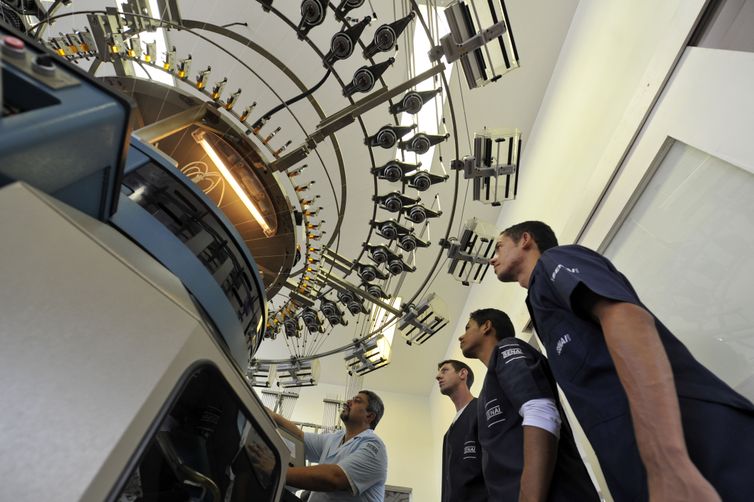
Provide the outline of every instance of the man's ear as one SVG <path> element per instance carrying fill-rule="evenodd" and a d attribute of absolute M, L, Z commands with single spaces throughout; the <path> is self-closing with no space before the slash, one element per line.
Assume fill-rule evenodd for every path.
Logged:
<path fill-rule="evenodd" d="M 522 249 L 530 249 L 536 245 L 536 243 L 532 237 L 531 233 L 524 231 L 519 239 Z"/>
<path fill-rule="evenodd" d="M 483 332 L 483 335 L 486 336 L 492 331 L 493 327 L 491 320 L 486 320 L 481 324 L 480 328 L 481 328 Z"/>
<path fill-rule="evenodd" d="M 520 240 L 521 248 L 528 251 L 535 251 L 540 252 L 539 247 L 537 243 L 533 237 L 529 232 L 523 232 Z"/>
<path fill-rule="evenodd" d="M 468 377 L 468 371 L 464 368 L 462 368 L 458 373 L 460 377 L 464 380 L 466 380 Z"/>

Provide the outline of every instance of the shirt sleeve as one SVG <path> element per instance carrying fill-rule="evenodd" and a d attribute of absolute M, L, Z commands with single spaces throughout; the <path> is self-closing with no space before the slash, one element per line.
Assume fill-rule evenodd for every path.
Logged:
<path fill-rule="evenodd" d="M 373 438 L 364 440 L 355 451 L 346 457 L 340 460 L 337 464 L 345 473 L 349 480 L 354 495 L 359 495 L 375 484 L 385 480 L 387 472 L 387 456 L 384 444 L 378 438 Z"/>
<path fill-rule="evenodd" d="M 613 265 L 610 261 L 597 253 L 581 246 L 560 246 L 546 251 L 540 258 L 546 272 L 546 278 L 550 285 L 558 302 L 573 313 L 578 313 L 579 305 L 574 301 L 579 299 L 574 294 L 579 286 L 586 287 L 597 295 L 607 299 L 641 305 L 637 295 L 628 281 Z"/>
<path fill-rule="evenodd" d="M 560 435 L 560 428 L 562 421 L 554 399 L 532 399 L 523 404 L 518 413 L 522 416 L 522 426 L 533 426 L 548 431 L 558 439 Z"/>
<path fill-rule="evenodd" d="M 499 385 L 516 410 L 520 410 L 523 405 L 529 401 L 536 399 L 555 399 L 545 368 L 546 361 L 544 357 L 519 339 L 511 337 L 502 339 L 494 349 L 498 351 L 495 371 Z"/>
<path fill-rule="evenodd" d="M 319 434 L 307 432 L 304 432 L 304 450 L 306 459 L 311 462 L 315 462 L 319 463 L 325 448 L 326 442 L 329 435 L 327 434 Z"/>

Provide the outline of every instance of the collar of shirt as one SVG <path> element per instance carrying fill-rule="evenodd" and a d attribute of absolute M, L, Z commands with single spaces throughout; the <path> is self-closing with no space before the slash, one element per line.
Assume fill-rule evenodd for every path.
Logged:
<path fill-rule="evenodd" d="M 365 439 L 375 436 L 373 429 L 367 429 L 346 441 L 343 441 L 345 437 L 345 430 L 337 431 L 329 441 L 324 452 L 324 457 L 331 457 L 337 455 L 342 450 L 350 450 L 354 448 Z"/>
<path fill-rule="evenodd" d="M 456 422 L 463 412 L 468 405 L 470 403 L 468 403 L 465 405 L 459 410 L 457 412 L 451 423 L 452 426 L 455 422 Z"/>

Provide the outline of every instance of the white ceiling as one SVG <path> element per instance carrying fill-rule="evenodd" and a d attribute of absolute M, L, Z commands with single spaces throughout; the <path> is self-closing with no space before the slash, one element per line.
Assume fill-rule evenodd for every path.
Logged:
<path fill-rule="evenodd" d="M 520 128 L 524 141 L 521 168 L 526 169 L 526 138 L 533 125 L 544 93 L 577 4 L 576 0 L 557 2 L 515 0 L 506 2 L 520 57 L 521 67 L 505 75 L 496 83 L 471 91 L 459 80 L 455 70 L 451 79 L 451 97 L 456 111 L 461 157 L 470 153 L 469 137 L 483 128 Z M 451 320 L 449 325 L 421 346 L 408 346 L 397 334 L 394 340 L 392 358 L 389 365 L 366 376 L 369 388 L 388 391 L 427 395 L 434 386 L 433 375 L 437 362 L 444 358 L 449 345 L 459 336 L 457 322 L 465 323 L 466 319 L 458 319 L 469 291 L 446 272 L 447 265 L 442 261 L 443 267 L 425 291 L 436 291 L 446 303 Z M 339 252 L 346 256 L 355 256 L 365 238 L 372 209 L 370 200 L 373 193 L 372 181 L 364 175 L 368 165 L 360 131 L 352 126 L 348 131 L 353 136 L 339 135 L 347 166 L 348 207 L 343 226 Z M 455 175 L 451 172 L 451 179 L 439 191 L 444 215 L 430 225 L 432 247 L 417 256 L 419 272 L 407 275 L 402 289 L 404 296 L 416 290 L 440 251 L 437 242 L 444 234 L 448 223 Z M 450 236 L 458 236 L 459 226 L 472 215 L 495 224 L 500 210 L 466 198 L 468 183 L 461 178 L 459 186 L 459 204 Z M 322 358 L 320 381 L 337 384 L 345 384 L 343 354 Z M 359 327 L 347 313 L 351 324 L 332 333 L 322 348 L 338 346 L 348 342 Z M 345 105 L 336 89 L 331 92 L 322 90 L 315 95 L 329 113 Z M 309 82 L 317 80 L 322 71 L 317 60 L 308 60 L 310 71 L 302 73 L 303 57 L 292 63 L 303 80 Z M 289 33 L 277 33 L 281 46 L 280 59 L 289 58 L 301 44 Z M 257 356 L 262 357 L 285 357 L 286 353 L 280 336 L 275 342 L 264 342 Z M 370 135 L 389 120 L 384 110 L 369 113 L 365 118 Z M 335 28 L 327 30 L 323 24 L 310 34 L 325 48 Z M 337 63 L 346 67 L 343 73 L 345 79 L 363 62 L 354 55 L 349 61 Z M 384 75 L 389 85 L 400 83 L 401 70 L 398 63 Z M 453 144 L 447 143 L 442 146 L 445 168 L 452 159 Z M 376 151 L 378 165 L 394 157 L 394 152 Z M 378 11 L 379 22 L 392 21 L 391 8 L 385 16 Z M 441 172 L 437 153 L 431 172 Z M 365 6 L 354 14 L 364 15 L 369 12 Z M 385 219 L 390 215 L 381 210 L 378 219 Z M 523 185 L 519 197 L 525 197 L 527 192 Z M 399 52 L 395 59 L 402 61 L 405 55 Z M 426 202 L 431 199 L 424 193 L 421 198 Z M 447 124 L 450 131 L 450 119 L 446 112 Z M 381 186 L 379 194 L 389 191 Z"/>
<path fill-rule="evenodd" d="M 450 95 L 456 114 L 460 156 L 469 155 L 472 135 L 483 128 L 519 128 L 523 133 L 522 170 L 526 169 L 526 143 L 578 1 L 508 0 L 506 4 L 522 65 L 491 85 L 470 91 L 454 69 L 450 82 Z M 294 181 L 301 184 L 316 181 L 307 195 L 320 195 L 323 243 L 335 234 L 337 215 L 335 198 L 339 204 L 343 184 L 346 189 L 346 211 L 336 243 L 338 253 L 353 260 L 367 240 L 375 190 L 368 150 L 364 145 L 364 132 L 357 123 L 338 132 L 337 137 L 344 161 L 344 178 L 340 174 L 333 146 L 326 140 L 307 158 L 308 169 Z M 189 33 L 175 30 L 168 32 L 169 45 L 175 45 L 178 59 L 192 55 L 192 74 L 212 65 L 211 84 L 227 77 L 226 92 L 244 89 L 237 108 L 257 101 L 256 116 L 300 92 L 283 71 L 253 51 L 202 31 L 202 35 L 218 42 L 217 48 Z M 271 53 L 308 87 L 324 77 L 325 69 L 313 50 L 274 14 L 263 12 L 259 3 L 247 0 L 178 0 L 183 18 L 223 25 L 239 22 L 249 25 L 230 27 Z M 435 364 L 444 358 L 450 343 L 459 335 L 457 325 L 469 291 L 447 273 L 444 261 L 421 293 L 436 291 L 447 304 L 450 324 L 421 346 L 407 346 L 397 334 L 394 338 L 391 364 L 365 377 L 371 389 L 425 395 L 432 389 Z M 431 221 L 426 238 L 433 246 L 416 254 L 417 273 L 406 274 L 400 294 L 404 301 L 415 294 L 442 250 L 437 244 L 448 230 L 455 187 L 455 172 L 450 172 L 450 180 L 418 195 L 428 207 L 437 193 L 444 215 Z M 276 149 L 290 139 L 289 151 L 299 145 L 321 120 L 306 99 L 290 107 L 295 117 L 285 111 L 276 115 L 262 131 L 263 136 L 278 127 L 282 129 L 269 144 Z M 495 224 L 501 210 L 467 199 L 468 182 L 459 179 L 458 202 L 450 235 L 457 237 L 462 223 L 473 216 Z M 409 2 L 372 0 L 349 14 L 360 18 L 371 13 L 370 2 L 378 14 L 361 38 L 368 42 L 377 26 L 403 16 Z M 345 313 L 350 325 L 337 328 L 317 344 L 315 354 L 342 346 L 361 335 L 364 321 Z M 334 76 L 313 95 L 327 116 L 348 105 Z M 382 77 L 390 88 L 406 81 L 407 43 L 416 22 L 401 37 L 395 63 Z M 347 378 L 342 353 L 321 359 L 320 382 L 344 384 Z M 291 357 L 282 332 L 276 340 L 264 340 L 256 357 L 277 360 Z M 331 35 L 341 29 L 330 14 L 325 23 L 311 30 L 310 37 L 323 53 L 328 51 Z M 391 121 L 385 104 L 361 116 L 368 135 Z M 354 71 L 365 62 L 358 50 L 350 59 L 334 64 L 343 81 L 350 81 Z M 298 0 L 275 0 L 272 5 L 297 22 L 300 17 Z M 49 33 L 85 26 L 83 15 L 58 20 Z M 102 8 L 102 0 L 79 0 L 60 12 L 71 12 Z M 395 151 L 373 149 L 376 166 L 395 158 Z M 451 140 L 441 146 L 445 169 L 449 169 L 455 146 Z M 399 185 L 380 181 L 376 193 L 382 194 L 399 189 Z M 438 150 L 430 172 L 442 174 Z M 395 216 L 378 209 L 377 221 Z M 446 105 L 446 128 L 453 134 L 451 119 Z M 527 186 L 520 186 L 518 198 L 527 197 Z M 384 61 L 389 54 L 377 54 L 375 61 Z M 373 235 L 369 242 L 384 243 L 383 239 Z M 347 280 L 357 285 L 361 282 L 352 274 Z M 295 192 L 288 186 L 289 197 L 295 201 Z M 281 304 L 279 299 L 272 299 L 271 307 Z M 247 68 L 230 57 L 237 56 Z M 308 342 L 307 354 L 314 349 Z M 360 261 L 370 262 L 366 255 Z"/>

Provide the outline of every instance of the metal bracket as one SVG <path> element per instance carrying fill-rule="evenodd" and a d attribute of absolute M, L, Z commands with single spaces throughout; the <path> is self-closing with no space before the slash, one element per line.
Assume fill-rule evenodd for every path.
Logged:
<path fill-rule="evenodd" d="M 443 55 L 448 63 L 454 62 L 470 52 L 481 47 L 490 41 L 503 35 L 507 29 L 504 20 L 496 23 L 466 40 L 460 43 L 455 40 L 453 33 L 446 35 L 440 39 L 440 45 L 433 47 L 428 54 L 431 61 L 439 61 Z"/>
<path fill-rule="evenodd" d="M 469 244 L 459 241 L 453 237 L 447 240 L 441 240 L 440 243 L 441 247 L 448 250 L 447 257 L 452 260 L 458 260 L 475 264 L 484 265 L 489 264 L 489 258 L 482 256 L 472 254 L 462 251 Z M 452 273 L 456 264 L 452 264 L 450 272 Z"/>
<path fill-rule="evenodd" d="M 213 109 L 205 103 L 202 103 L 148 125 L 133 132 L 139 138 L 146 143 L 154 143 L 191 125 L 199 122 Z"/>
<path fill-rule="evenodd" d="M 498 164 L 487 167 L 475 167 L 476 158 L 472 156 L 471 157 L 467 157 L 462 160 L 453 160 L 451 163 L 451 169 L 464 171 L 464 179 L 468 179 L 495 176 L 515 174 L 516 166 L 512 164 Z"/>

